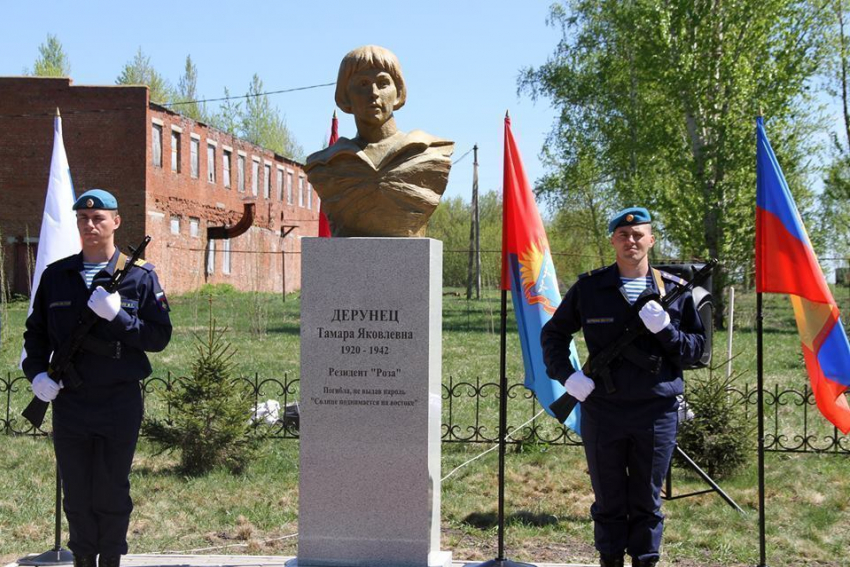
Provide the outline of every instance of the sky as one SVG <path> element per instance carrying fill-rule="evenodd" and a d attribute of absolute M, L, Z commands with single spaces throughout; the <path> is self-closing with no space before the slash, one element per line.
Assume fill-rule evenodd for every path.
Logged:
<path fill-rule="evenodd" d="M 455 141 L 455 161 L 478 143 L 479 149 L 479 191 L 501 190 L 504 115 L 508 111 L 528 176 L 532 183 L 545 172 L 538 156 L 556 116 L 547 99 L 532 101 L 528 94 L 517 94 L 517 78 L 522 67 L 542 65 L 553 51 L 561 33 L 546 23 L 550 0 L 438 0 L 371 3 L 327 0 L 321 2 L 256 0 L 245 4 L 215 0 L 203 2 L 175 1 L 166 4 L 111 1 L 83 1 L 77 2 L 0 0 L 0 76 L 21 75 L 38 58 L 38 47 L 51 33 L 58 37 L 71 61 L 71 77 L 75 85 L 111 85 L 140 47 L 156 69 L 175 86 L 189 54 L 198 68 L 198 93 L 204 98 L 220 98 L 226 86 L 232 95 L 246 94 L 253 74 L 258 73 L 267 92 L 334 82 L 342 56 L 355 47 L 373 43 L 392 50 L 400 60 L 408 90 L 407 104 L 395 114 L 400 130 L 418 129 Z M 322 148 L 328 137 L 335 104 L 333 86 L 269 96 L 272 103 L 280 109 L 291 132 L 307 154 Z M 460 197 L 469 202 L 472 191 L 472 153 L 454 165 L 444 198 Z M 340 136 L 353 137 L 355 129 L 352 117 L 340 112 Z"/>

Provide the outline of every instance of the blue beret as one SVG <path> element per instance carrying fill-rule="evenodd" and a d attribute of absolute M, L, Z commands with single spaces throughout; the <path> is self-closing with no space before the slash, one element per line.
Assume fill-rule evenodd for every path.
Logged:
<path fill-rule="evenodd" d="M 651 217 L 647 209 L 642 207 L 629 207 L 618 212 L 610 219 L 608 226 L 608 232 L 613 233 L 617 227 L 628 226 L 651 223 Z"/>
<path fill-rule="evenodd" d="M 73 206 L 73 210 L 88 209 L 115 210 L 118 208 L 118 203 L 114 196 L 110 193 L 101 189 L 92 189 L 83 193 L 76 201 Z"/>

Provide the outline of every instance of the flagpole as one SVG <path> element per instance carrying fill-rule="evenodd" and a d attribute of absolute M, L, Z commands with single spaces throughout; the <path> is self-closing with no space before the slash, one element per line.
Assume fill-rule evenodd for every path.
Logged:
<path fill-rule="evenodd" d="M 502 285 L 501 294 L 500 337 L 500 391 L 499 424 L 498 491 L 497 531 L 498 539 L 497 558 L 470 567 L 536 567 L 527 563 L 516 562 L 506 559 L 504 549 L 504 538 L 505 520 L 504 507 L 505 461 L 507 430 L 507 410 L 508 388 L 506 368 L 507 306 L 507 290 Z"/>
<path fill-rule="evenodd" d="M 504 508 L 504 487 L 507 426 L 507 399 L 506 350 L 507 290 L 502 289 L 501 294 L 501 305 L 500 354 L 500 396 L 499 419 L 498 486 L 498 502 L 497 523 L 498 545 L 496 558 L 469 567 L 536 567 L 531 564 L 511 561 L 505 557 L 504 542 L 505 519 Z"/>
<path fill-rule="evenodd" d="M 61 487 L 61 477 L 59 467 L 57 461 L 56 466 L 55 518 L 54 548 L 50 550 L 34 556 L 29 556 L 22 558 L 17 561 L 17 565 L 22 566 L 42 567 L 69 564 L 73 563 L 73 556 L 71 551 L 62 548 L 61 543 L 61 502 L 62 498 Z"/>
<path fill-rule="evenodd" d="M 504 491 L 505 463 L 507 426 L 506 422 L 507 402 L 506 350 L 507 295 L 507 290 L 501 290 L 500 351 L 500 398 L 499 425 L 498 494 L 498 548 L 496 561 L 502 564 L 506 561 L 504 549 Z"/>
<path fill-rule="evenodd" d="M 758 489 L 759 511 L 759 567 L 766 567 L 765 517 L 765 488 L 764 437 L 764 395 L 763 372 L 763 313 L 762 294 L 760 291 L 757 295 L 757 402 L 758 440 Z"/>
<path fill-rule="evenodd" d="M 766 567 L 765 517 L 764 462 L 764 394 L 763 371 L 763 302 L 762 293 L 760 290 L 757 294 L 757 397 L 758 457 L 758 489 L 759 511 L 759 562 L 758 567 Z M 763 115 L 762 109 L 760 105 L 758 121 Z M 729 331 L 731 335 L 732 328 L 730 324 Z M 757 174 L 759 173 L 757 164 Z M 759 238 L 757 234 L 757 243 Z"/>
<path fill-rule="evenodd" d="M 36 290 L 40 282 L 41 273 L 46 265 L 77 250 L 60 247 L 62 251 L 50 250 L 51 240 L 63 242 L 65 246 L 74 242 L 77 235 L 75 221 L 68 222 L 69 218 L 73 218 L 71 206 L 75 200 L 62 135 L 60 110 L 57 106 L 54 121 L 53 153 L 51 157 L 50 174 L 43 217 L 58 217 L 63 209 L 67 216 L 53 220 L 68 231 L 64 234 L 54 229 L 45 231 L 45 222 L 44 218 L 39 238 L 40 254 L 46 255 L 44 260 L 40 265 L 37 258 L 35 271 L 32 279 L 30 313 Z M 61 547 L 61 521 L 62 485 L 60 472 L 57 460 L 55 468 L 55 519 L 54 548 L 37 555 L 31 555 L 17 560 L 19 566 L 48 566 L 69 564 L 73 563 L 73 554 Z M 21 364 L 25 358 L 25 349 L 22 348 Z M 67 179 L 60 178 L 67 170 Z M 55 205 L 55 209 L 51 209 L 51 204 Z"/>
<path fill-rule="evenodd" d="M 761 286 L 757 283 L 757 300 L 756 311 L 757 333 L 757 398 L 758 476 L 759 526 L 759 562 L 758 567 L 766 567 L 765 516 L 765 493 L 764 432 L 764 391 L 763 368 L 763 300 Z M 760 277 L 759 268 L 759 241 L 763 236 L 757 226 L 756 245 L 756 277 Z M 759 180 L 761 173 L 758 163 L 758 152 L 760 147 L 757 142 L 757 210 L 758 204 Z M 757 121 L 757 133 L 759 121 L 764 117 L 760 106 Z M 733 330 L 730 325 L 729 332 Z"/>

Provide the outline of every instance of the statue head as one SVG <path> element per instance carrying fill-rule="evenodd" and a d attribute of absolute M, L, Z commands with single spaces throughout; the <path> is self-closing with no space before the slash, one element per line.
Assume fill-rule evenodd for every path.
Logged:
<path fill-rule="evenodd" d="M 339 108 L 344 112 L 363 118 L 352 97 L 357 95 L 352 90 L 356 85 L 355 81 L 359 79 L 380 78 L 391 80 L 395 91 L 394 101 L 390 101 L 392 107 L 389 112 L 400 109 L 405 103 L 407 94 L 400 64 L 395 54 L 383 47 L 372 45 L 367 45 L 355 49 L 346 54 L 340 65 L 336 87 L 335 100 Z"/>
<path fill-rule="evenodd" d="M 350 138 L 341 138 L 331 146 L 308 156 L 305 167 L 309 179 L 322 199 L 323 210 L 329 219 L 334 237 L 402 237 L 423 236 L 428 219 L 436 207 L 446 187 L 454 144 L 417 130 L 406 133 L 398 130 L 394 115 L 406 102 L 407 92 L 399 61 L 395 54 L 383 47 L 367 45 L 355 49 L 346 54 L 340 64 L 334 99 L 341 110 L 354 116 L 358 136 Z"/>

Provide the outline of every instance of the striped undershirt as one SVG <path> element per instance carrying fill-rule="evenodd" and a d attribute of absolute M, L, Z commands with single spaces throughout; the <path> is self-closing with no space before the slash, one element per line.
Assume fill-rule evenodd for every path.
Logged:
<path fill-rule="evenodd" d="M 109 262 L 95 263 L 84 262 L 83 264 L 86 286 L 90 288 L 92 284 L 94 276 L 100 271 L 106 268 Z"/>
<path fill-rule="evenodd" d="M 648 275 L 644 277 L 632 278 L 620 277 L 624 289 L 627 297 L 630 303 L 634 304 L 637 299 L 643 291 L 651 286 L 651 276 Z"/>

